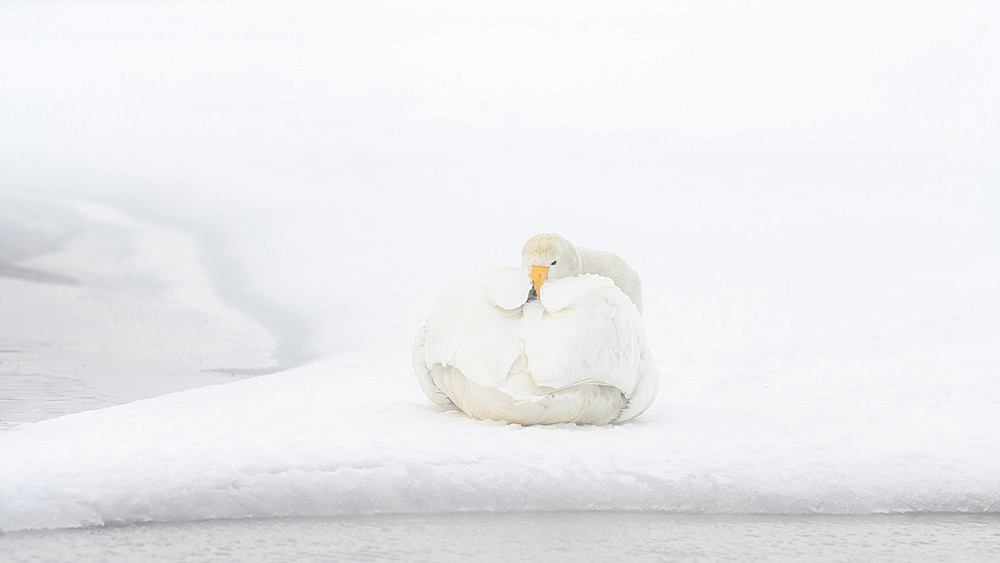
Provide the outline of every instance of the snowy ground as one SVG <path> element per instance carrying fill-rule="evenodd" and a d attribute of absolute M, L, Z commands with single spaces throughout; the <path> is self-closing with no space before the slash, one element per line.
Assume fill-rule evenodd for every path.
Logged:
<path fill-rule="evenodd" d="M 8 426 L 0 435 L 0 530 L 208 518 L 403 512 L 628 509 L 719 512 L 854 513 L 913 511 L 1000 511 L 1000 383 L 1000 160 L 996 9 L 971 2 L 959 9 L 908 4 L 804 12 L 788 6 L 617 8 L 582 6 L 570 15 L 553 6 L 471 10 L 443 5 L 416 9 L 375 3 L 349 11 L 319 3 L 253 4 L 238 12 L 224 4 L 79 2 L 49 5 L 9 4 L 0 9 L 0 69 L 19 79 L 0 86 L 0 419 Z M 436 299 L 460 274 L 488 264 L 518 264 L 522 241 L 539 231 L 558 231 L 581 245 L 617 251 L 644 276 L 647 332 L 663 373 L 659 400 L 634 423 L 602 428 L 507 426 L 438 411 L 422 396 L 409 367 L 410 341 Z M 114 404 L 37 423 L 24 422 Z"/>

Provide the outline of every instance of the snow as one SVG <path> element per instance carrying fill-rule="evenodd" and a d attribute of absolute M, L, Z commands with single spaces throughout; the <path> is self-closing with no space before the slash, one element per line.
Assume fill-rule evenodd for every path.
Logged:
<path fill-rule="evenodd" d="M 15 79 L 0 86 L 0 375 L 15 405 L 24 405 L 29 381 L 55 381 L 41 390 L 83 412 L 35 422 L 1 411 L 0 530 L 210 518 L 446 511 L 613 510 L 798 513 L 1000 510 L 1000 385 L 1000 223 L 996 8 L 977 3 L 806 6 L 627 6 L 531 4 L 529 9 L 371 3 L 350 9 L 321 3 L 268 4 L 79 2 L 44 5 L 9 3 L 0 8 L 0 68 Z M 423 396 L 410 367 L 410 344 L 437 298 L 465 272 L 490 265 L 518 265 L 521 245 L 531 234 L 556 231 L 580 245 L 619 252 L 643 277 L 646 336 L 661 373 L 660 394 L 647 413 L 625 425 L 526 427 L 479 421 L 434 406 Z M 248 380 L 231 374 L 271 372 Z"/>
<path fill-rule="evenodd" d="M 903 394 L 874 385 L 827 397 L 800 400 L 763 393 L 736 401 L 691 392 L 687 383 L 666 379 L 662 396 L 645 415 L 626 425 L 601 427 L 530 427 L 475 421 L 455 411 L 438 411 L 421 395 L 397 350 L 373 349 L 259 378 L 202 388 L 18 427 L 1 435 L 5 462 L 0 470 L 1 528 L 13 529 L 192 519 L 414 512 L 576 510 L 652 510 L 726 512 L 857 513 L 908 511 L 997 511 L 1000 486 L 994 466 L 1000 451 L 995 438 L 996 401 L 960 392 L 964 400 L 944 398 L 965 388 L 966 378 L 949 384 L 939 380 L 932 393 L 911 390 Z M 980 381 L 976 387 L 982 395 L 991 383 Z M 976 352 L 976 346 L 958 348 L 955 353 Z"/>

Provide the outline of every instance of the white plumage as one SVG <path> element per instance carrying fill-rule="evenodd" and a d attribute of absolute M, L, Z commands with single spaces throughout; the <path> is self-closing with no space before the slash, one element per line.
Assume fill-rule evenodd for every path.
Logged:
<path fill-rule="evenodd" d="M 525 245 L 522 268 L 498 267 L 476 271 L 462 278 L 437 304 L 416 337 L 413 354 L 414 369 L 423 392 L 435 403 L 456 406 L 473 418 L 502 420 L 523 424 L 571 422 L 583 424 L 603 424 L 631 419 L 645 411 L 657 394 L 658 382 L 657 368 L 648 349 L 640 314 L 641 288 L 637 274 L 614 254 L 578 249 L 558 235 L 545 234 L 534 237 Z"/>

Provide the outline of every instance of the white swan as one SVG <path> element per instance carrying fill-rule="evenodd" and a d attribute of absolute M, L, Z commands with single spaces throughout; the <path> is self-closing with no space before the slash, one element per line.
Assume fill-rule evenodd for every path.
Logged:
<path fill-rule="evenodd" d="M 440 300 L 417 335 L 413 352 L 414 369 L 423 392 L 435 403 L 455 406 L 476 419 L 493 419 L 524 424 L 576 423 L 597 424 L 626 421 L 644 412 L 656 396 L 659 376 L 647 345 L 640 314 L 642 288 L 637 274 L 618 255 L 576 247 L 557 234 L 539 234 L 528 240 L 522 253 L 522 268 L 498 267 L 476 271 L 464 277 Z"/>

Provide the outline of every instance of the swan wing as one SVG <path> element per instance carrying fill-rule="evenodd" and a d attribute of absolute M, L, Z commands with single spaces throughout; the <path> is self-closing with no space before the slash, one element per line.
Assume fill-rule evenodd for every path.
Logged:
<path fill-rule="evenodd" d="M 523 346 L 518 330 L 522 304 L 526 303 L 532 283 L 520 268 L 491 268 L 474 272 L 462 278 L 442 298 L 433 309 L 424 328 L 423 347 L 423 370 L 430 372 L 436 366 L 449 366 L 458 370 L 471 381 L 481 386 L 496 387 L 504 382 L 513 365 L 522 354 Z"/>
<path fill-rule="evenodd" d="M 597 275 L 582 275 L 546 282 L 540 301 L 526 304 L 520 328 L 524 339 L 529 371 L 537 384 L 557 389 L 589 383 L 615 386 L 631 399 L 640 385 L 640 380 L 649 375 L 640 369 L 644 353 L 648 353 L 644 328 L 637 309 L 630 299 L 608 278 Z"/>

